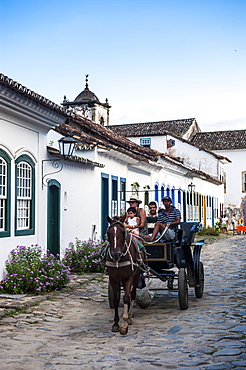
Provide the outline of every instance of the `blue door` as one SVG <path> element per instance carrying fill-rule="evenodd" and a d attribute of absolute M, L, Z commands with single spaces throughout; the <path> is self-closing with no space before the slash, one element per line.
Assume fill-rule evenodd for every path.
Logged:
<path fill-rule="evenodd" d="M 109 177 L 107 174 L 103 174 L 102 172 L 101 183 L 101 237 L 104 239 L 108 224 L 106 220 L 106 216 L 109 215 Z"/>

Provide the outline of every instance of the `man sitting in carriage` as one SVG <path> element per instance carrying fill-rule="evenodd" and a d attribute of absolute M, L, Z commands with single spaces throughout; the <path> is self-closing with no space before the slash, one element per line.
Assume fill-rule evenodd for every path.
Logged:
<path fill-rule="evenodd" d="M 163 203 L 165 208 L 158 215 L 157 221 L 155 225 L 151 239 L 152 243 L 156 238 L 159 232 L 161 235 L 166 228 L 165 234 L 163 236 L 164 240 L 169 240 L 171 241 L 176 239 L 177 230 L 177 226 L 180 224 L 181 214 L 179 210 L 173 206 L 172 205 L 172 200 L 169 196 L 165 196 L 162 200 Z"/>

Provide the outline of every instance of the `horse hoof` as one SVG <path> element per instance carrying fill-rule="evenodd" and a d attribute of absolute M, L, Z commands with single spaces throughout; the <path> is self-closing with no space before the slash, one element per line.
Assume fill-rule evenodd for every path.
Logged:
<path fill-rule="evenodd" d="M 110 331 L 115 332 L 119 332 L 119 330 L 120 330 L 118 325 L 114 325 L 113 327 L 112 325 L 112 330 Z"/>
<path fill-rule="evenodd" d="M 130 317 L 128 320 L 128 325 L 132 325 L 132 319 Z"/>
<path fill-rule="evenodd" d="M 126 335 L 128 332 L 128 327 L 125 327 L 121 326 L 120 329 L 120 334 L 122 335 Z"/>

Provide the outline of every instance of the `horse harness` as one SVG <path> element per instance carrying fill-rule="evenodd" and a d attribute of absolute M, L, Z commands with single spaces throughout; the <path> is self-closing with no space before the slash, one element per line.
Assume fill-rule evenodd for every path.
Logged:
<path fill-rule="evenodd" d="M 110 248 L 108 248 L 108 252 L 107 253 L 112 261 L 106 261 L 106 266 L 110 267 L 114 267 L 116 268 L 128 266 L 130 265 L 132 269 L 133 272 L 135 268 L 135 274 L 138 268 L 143 262 L 139 248 L 132 238 L 132 234 L 130 234 L 129 239 L 129 244 L 127 244 L 126 239 L 125 237 L 124 244 L 126 246 L 126 250 L 120 257 L 119 261 L 114 259 L 111 254 Z M 130 251 L 130 247 L 132 242 L 133 242 L 135 247 L 136 247 L 139 254 L 139 263 L 134 262 L 133 259 L 132 255 Z M 130 260 L 120 262 L 120 260 L 121 258 L 126 256 L 128 253 Z M 111 224 L 110 227 L 117 223 L 119 223 L 119 221 L 116 222 Z"/>

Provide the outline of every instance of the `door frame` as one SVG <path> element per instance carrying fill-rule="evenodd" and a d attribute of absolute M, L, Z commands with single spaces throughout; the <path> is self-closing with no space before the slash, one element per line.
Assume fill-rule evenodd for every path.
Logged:
<path fill-rule="evenodd" d="M 47 250 L 54 255 L 60 254 L 60 210 L 61 198 L 60 196 L 61 184 L 57 181 L 53 179 L 48 182 L 47 203 Z"/>

